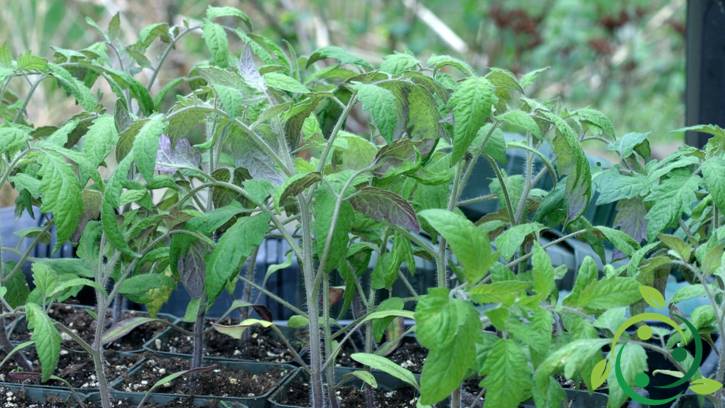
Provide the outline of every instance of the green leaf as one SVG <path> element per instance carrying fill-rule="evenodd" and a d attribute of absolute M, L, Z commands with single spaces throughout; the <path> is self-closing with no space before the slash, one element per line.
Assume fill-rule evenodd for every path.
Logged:
<path fill-rule="evenodd" d="M 115 247 L 125 254 L 130 255 L 136 254 L 130 248 L 126 239 L 118 223 L 115 210 L 120 206 L 120 198 L 124 181 L 127 179 L 129 171 L 134 159 L 133 154 L 128 154 L 118 165 L 113 174 L 106 183 L 101 210 L 101 222 L 108 241 Z"/>
<path fill-rule="evenodd" d="M 206 260 L 206 270 L 205 283 L 208 301 L 213 302 L 230 279 L 236 276 L 246 259 L 263 240 L 267 232 L 270 219 L 269 214 L 262 213 L 253 216 L 241 218 L 222 235 L 214 249 Z"/>
<path fill-rule="evenodd" d="M 49 379 L 57 367 L 60 355 L 61 336 L 52 321 L 41 307 L 34 303 L 29 303 L 25 305 L 28 322 L 28 329 L 32 331 L 31 340 L 33 340 L 41 367 L 41 380 L 44 382 Z"/>
<path fill-rule="evenodd" d="M 275 72 L 271 72 L 263 75 L 264 80 L 268 87 L 292 93 L 306 94 L 311 91 L 296 79 L 281 73 Z"/>
<path fill-rule="evenodd" d="M 87 87 L 80 81 L 74 77 L 64 68 L 56 64 L 48 64 L 51 75 L 56 78 L 57 82 L 71 95 L 76 98 L 77 102 L 87 111 L 94 111 L 98 104 L 98 100 L 88 87 Z"/>
<path fill-rule="evenodd" d="M 670 300 L 670 304 L 675 304 L 684 301 L 700 297 L 704 297 L 706 293 L 704 286 L 701 284 L 689 284 L 681 287 L 677 290 Z"/>
<path fill-rule="evenodd" d="M 478 230 L 469 220 L 458 214 L 443 209 L 430 209 L 419 212 L 419 216 L 426 221 L 439 233 L 444 237 L 463 268 L 463 273 L 467 282 L 472 283 L 482 278 L 495 261 L 487 235 Z"/>
<path fill-rule="evenodd" d="M 601 205 L 610 203 L 626 199 L 630 199 L 647 194 L 652 186 L 648 177 L 639 173 L 635 173 L 632 175 L 626 175 L 622 174 L 615 168 L 611 168 L 595 175 L 593 182 L 598 193 L 596 204 Z"/>
<path fill-rule="evenodd" d="M 467 315 L 472 307 L 467 302 L 449 298 L 447 288 L 431 288 L 426 296 L 421 297 L 416 307 L 415 316 L 417 337 L 420 344 L 429 349 L 445 348 L 455 342 L 456 331 L 466 324 Z"/>
<path fill-rule="evenodd" d="M 42 196 L 41 211 L 52 213 L 57 235 L 54 251 L 70 239 L 78 226 L 83 212 L 83 202 L 80 182 L 73 169 L 62 157 L 53 153 L 44 153 L 40 159 L 42 164 L 39 174 L 41 178 L 40 188 Z"/>
<path fill-rule="evenodd" d="M 460 71 L 462 73 L 468 76 L 473 76 L 474 72 L 470 65 L 464 61 L 454 57 L 447 55 L 433 55 L 428 59 L 426 64 L 433 67 L 438 70 L 448 66 L 453 67 Z"/>
<path fill-rule="evenodd" d="M 105 159 L 113 150 L 118 139 L 118 134 L 115 125 L 113 116 L 107 115 L 102 115 L 95 120 L 88 130 L 83 138 L 83 143 L 82 147 L 84 155 L 96 167 L 103 163 Z"/>
<path fill-rule="evenodd" d="M 307 67 L 320 60 L 328 58 L 336 60 L 342 64 L 348 64 L 357 65 L 366 68 L 371 67 L 368 63 L 358 56 L 340 47 L 334 46 L 327 46 L 318 49 L 310 55 L 307 61 Z"/>
<path fill-rule="evenodd" d="M 596 264 L 590 256 L 586 256 L 580 265 L 571 293 L 564 300 L 564 305 L 577 305 L 585 288 L 586 288 L 596 281 L 598 274 L 598 269 Z"/>
<path fill-rule="evenodd" d="M 454 125 L 453 151 L 451 157 L 451 165 L 455 164 L 463 158 L 468 148 L 475 138 L 478 131 L 485 123 L 491 114 L 492 107 L 497 101 L 493 84 L 484 78 L 474 77 L 464 81 L 452 95 L 449 101 L 449 106 L 453 113 Z"/>
<path fill-rule="evenodd" d="M 533 287 L 535 291 L 544 298 L 548 297 L 555 288 L 555 271 L 548 254 L 536 240 L 533 247 L 532 268 Z"/>
<path fill-rule="evenodd" d="M 30 292 L 24 271 L 21 268 L 11 275 L 5 275 L 2 288 L 6 289 L 5 295 L 3 296 L 10 306 L 15 308 L 26 303 L 26 301 Z"/>
<path fill-rule="evenodd" d="M 340 157 L 341 161 L 341 168 L 345 169 L 360 170 L 366 168 L 372 164 L 376 157 L 378 151 L 375 145 L 366 139 L 357 135 L 343 131 L 340 131 L 334 141 L 335 155 Z"/>
<path fill-rule="evenodd" d="M 384 88 L 369 84 L 357 84 L 353 87 L 357 92 L 357 96 L 362 104 L 363 108 L 372 118 L 373 124 L 377 127 L 381 134 L 388 143 L 393 142 L 393 135 L 398 121 L 400 109 L 398 101 L 394 94 L 390 91 Z"/>
<path fill-rule="evenodd" d="M 650 147 L 648 139 L 649 133 L 627 133 L 617 140 L 608 146 L 609 150 L 615 151 L 624 159 L 636 152 L 646 159 L 648 159 L 650 154 Z"/>
<path fill-rule="evenodd" d="M 493 347 L 484 365 L 483 369 L 485 376 L 480 385 L 487 389 L 484 407 L 489 408 L 518 408 L 520 403 L 528 399 L 532 384 L 532 373 L 525 353 L 517 343 L 510 339 L 500 339 Z"/>
<path fill-rule="evenodd" d="M 519 81 L 520 84 L 523 88 L 527 88 L 533 84 L 541 74 L 545 72 L 551 68 L 549 67 L 542 68 L 536 69 L 527 73 L 523 75 Z"/>
<path fill-rule="evenodd" d="M 154 176 L 157 154 L 161 134 L 165 131 L 166 124 L 162 115 L 158 114 L 151 117 L 141 128 L 135 138 L 133 143 L 132 152 L 135 159 L 136 165 L 147 182 L 152 181 Z"/>
<path fill-rule="evenodd" d="M 513 226 L 502 233 L 495 239 L 496 247 L 502 257 L 507 260 L 510 260 L 522 244 L 527 236 L 534 233 L 537 233 L 545 227 L 541 224 L 537 223 L 528 223 Z"/>
<path fill-rule="evenodd" d="M 213 328 L 219 333 L 224 334 L 237 340 L 241 340 L 244 333 L 249 327 L 260 326 L 263 328 L 270 328 L 273 324 L 272 322 L 263 320 L 255 319 L 251 319 L 246 319 L 234 325 L 224 325 L 216 323 L 213 324 Z"/>
<path fill-rule="evenodd" d="M 7 152 L 12 152 L 23 147 L 28 140 L 30 140 L 30 129 L 23 127 L 0 127 L 0 154 Z"/>
<path fill-rule="evenodd" d="M 391 297 L 380 302 L 376 308 L 377 311 L 394 310 L 404 310 L 405 302 L 402 298 L 396 297 Z M 391 322 L 393 321 L 393 317 L 384 319 L 380 319 L 373 322 L 373 335 L 376 341 L 380 342 Z"/>
<path fill-rule="evenodd" d="M 277 191 L 278 191 L 275 202 L 278 207 L 290 197 L 295 197 L 322 179 L 320 172 L 311 172 L 309 173 L 303 173 L 297 174 L 287 179 Z"/>
<path fill-rule="evenodd" d="M 434 404 L 448 397 L 453 390 L 459 387 L 476 360 L 475 345 L 481 329 L 481 324 L 478 312 L 470 303 L 449 297 L 449 290 L 442 288 L 429 289 L 428 295 L 421 297 L 417 305 L 415 313 L 416 331 L 420 344 L 430 350 L 424 365 L 421 377 L 421 404 Z"/>
<path fill-rule="evenodd" d="M 313 230 L 315 234 L 315 249 L 318 257 L 322 256 L 326 240 L 330 234 L 330 229 L 333 219 L 333 215 L 336 203 L 337 196 L 328 186 L 322 187 L 322 186 L 315 191 L 313 203 L 314 219 L 313 226 Z M 343 201 L 339 210 L 339 214 L 330 242 L 329 252 L 325 264 L 326 271 L 330 271 L 336 268 L 343 258 L 344 259 L 349 239 L 349 233 L 352 226 L 352 221 L 354 212 L 350 203 Z"/>
<path fill-rule="evenodd" d="M 618 250 L 630 257 L 639 247 L 639 243 L 625 232 L 607 227 L 599 226 L 594 228 L 603 234 L 614 246 Z"/>
<path fill-rule="evenodd" d="M 246 101 L 239 89 L 227 86 L 216 84 L 212 86 L 221 104 L 222 109 L 231 116 L 234 117 L 240 116 L 246 106 Z M 213 144 L 213 138 L 207 143 Z"/>
<path fill-rule="evenodd" d="M 676 224 L 682 212 L 687 210 L 691 204 L 697 200 L 696 192 L 699 188 L 701 178 L 687 171 L 682 171 L 673 174 L 672 176 L 653 188 L 651 193 L 645 200 L 654 202 L 646 216 L 647 224 L 647 236 L 650 241 L 654 240 L 657 235 L 665 229 Z"/>
<path fill-rule="evenodd" d="M 542 136 L 541 130 L 539 126 L 529 113 L 519 110 L 510 110 L 496 116 L 497 120 L 502 123 L 502 128 L 507 131 L 520 133 L 524 135 L 529 134 L 537 138 L 541 138 Z"/>
<path fill-rule="evenodd" d="M 203 37 L 207 47 L 209 49 L 211 56 L 211 61 L 213 64 L 223 68 L 227 67 L 229 63 L 229 56 L 228 41 L 225 30 L 221 25 L 214 23 L 209 20 L 205 20 L 202 26 Z"/>
<path fill-rule="evenodd" d="M 646 372 L 648 368 L 646 351 L 640 345 L 636 344 L 625 343 L 617 345 L 614 351 L 609 352 L 619 353 L 621 347 L 625 347 L 622 351 L 621 366 L 621 371 L 627 384 L 635 384 L 635 378 L 638 373 L 642 372 Z M 609 389 L 609 396 L 608 407 L 620 407 L 629 397 L 623 391 L 616 377 L 615 370 L 610 370 L 608 381 Z"/>
<path fill-rule="evenodd" d="M 712 157 L 704 162 L 701 168 L 705 184 L 713 199 L 713 201 L 723 214 L 725 211 L 725 158 L 721 157 Z"/>
<path fill-rule="evenodd" d="M 597 358 L 600 353 L 600 349 L 612 340 L 607 339 L 584 339 L 580 340 L 576 340 L 559 347 L 544 360 L 537 368 L 534 375 L 534 384 L 532 392 L 536 406 L 547 407 L 559 405 L 552 405 L 551 396 L 549 392 L 552 383 L 558 381 L 551 376 L 563 369 L 564 375 L 567 379 L 571 379 L 577 374 L 581 375 L 583 370 L 595 357 L 597 362 L 601 357 Z"/>
<path fill-rule="evenodd" d="M 102 344 L 109 344 L 125 336 L 138 327 L 154 321 L 162 321 L 162 320 L 146 317 L 139 316 L 126 319 L 116 323 L 105 331 L 102 336 Z"/>
<path fill-rule="evenodd" d="M 556 156 L 556 164 L 560 174 L 567 177 L 566 187 L 567 201 L 567 218 L 572 221 L 585 210 L 592 193 L 591 174 L 589 163 L 574 131 L 565 120 L 554 114 L 544 115 L 554 125 L 556 132 L 552 142 L 554 152 Z"/>
<path fill-rule="evenodd" d="M 419 61 L 412 55 L 401 53 L 396 53 L 394 54 L 385 56 L 383 61 L 380 66 L 380 71 L 394 75 L 399 75 L 406 71 L 412 70 L 419 65 Z"/>
<path fill-rule="evenodd" d="M 665 305 L 665 301 L 664 297 L 661 292 L 657 289 L 653 287 L 644 285 L 640 285 L 639 289 L 642 297 L 651 307 L 658 308 L 663 308 Z"/>
<path fill-rule="evenodd" d="M 44 142 L 54 146 L 63 147 L 68 141 L 68 137 L 71 132 L 78 126 L 78 121 L 72 119 L 59 128 L 44 140 Z"/>
<path fill-rule="evenodd" d="M 681 259 L 688 262 L 692 254 L 692 249 L 687 243 L 677 236 L 665 234 L 659 234 L 658 239 L 666 246 L 675 252 Z"/>
<path fill-rule="evenodd" d="M 615 133 L 614 126 L 610 119 L 600 111 L 589 108 L 577 109 L 573 113 L 579 121 L 591 127 L 596 127 L 604 137 L 611 139 L 615 139 Z"/>
<path fill-rule="evenodd" d="M 415 377 L 412 372 L 404 368 L 387 358 L 376 354 L 368 353 L 353 353 L 350 357 L 354 360 L 364 365 L 386 373 L 410 385 L 415 388 L 419 388 Z"/>
<path fill-rule="evenodd" d="M 532 285 L 528 282 L 516 280 L 503 280 L 487 284 L 481 284 L 471 289 L 469 293 L 473 301 L 480 304 L 493 303 L 501 303 L 505 305 L 512 305 L 518 297 L 524 297 L 525 291 Z"/>
<path fill-rule="evenodd" d="M 294 329 L 298 329 L 305 328 L 309 326 L 309 319 L 303 316 L 297 315 L 292 315 L 288 320 L 288 327 Z"/>
<path fill-rule="evenodd" d="M 514 74 L 507 70 L 499 68 L 492 67 L 484 77 L 495 86 L 497 99 L 502 102 L 507 102 L 511 99 L 514 92 L 518 92 L 523 93 L 523 89 Z"/>
<path fill-rule="evenodd" d="M 621 277 L 613 276 L 592 283 L 582 290 L 578 304 L 587 308 L 601 310 L 630 305 L 640 300 L 641 296 L 639 289 L 639 284 L 636 279 L 629 277 Z"/>
<path fill-rule="evenodd" d="M 723 384 L 715 380 L 707 378 L 700 378 L 692 381 L 689 388 L 691 390 L 695 393 L 701 395 L 710 395 L 715 393 L 720 390 L 723 386 Z"/>
<path fill-rule="evenodd" d="M 206 15 L 207 19 L 211 20 L 222 17 L 236 17 L 242 20 L 242 21 L 247 27 L 250 31 L 252 29 L 252 25 L 251 20 L 248 15 L 239 9 L 232 7 L 224 6 L 220 7 L 210 6 L 207 8 Z"/>
<path fill-rule="evenodd" d="M 166 23 L 156 23 L 145 26 L 139 33 L 139 38 L 138 42 L 134 46 L 134 48 L 138 47 L 138 49 L 142 50 L 146 50 L 156 38 L 161 38 L 165 42 L 170 42 L 171 38 L 169 34 L 169 25 Z"/>
<path fill-rule="evenodd" d="M 520 343 L 528 346 L 531 354 L 531 359 L 535 367 L 548 355 L 552 340 L 552 328 L 554 320 L 552 313 L 544 308 L 536 307 L 530 313 L 528 312 L 521 318 L 512 313 L 506 321 L 505 326 L 515 340 Z"/>
<path fill-rule="evenodd" d="M 356 377 L 372 388 L 377 390 L 378 386 L 377 380 L 374 375 L 368 371 L 360 370 L 355 370 L 348 375 Z"/>

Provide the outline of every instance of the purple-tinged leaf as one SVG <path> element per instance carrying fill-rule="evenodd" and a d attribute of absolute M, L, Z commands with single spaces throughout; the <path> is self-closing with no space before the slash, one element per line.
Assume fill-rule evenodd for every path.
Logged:
<path fill-rule="evenodd" d="M 646 221 L 647 210 L 643 201 L 639 198 L 622 200 L 617 203 L 616 210 L 617 212 L 613 223 L 613 227 L 618 228 L 630 235 L 638 242 L 642 242 L 647 236 L 647 219 Z"/>
<path fill-rule="evenodd" d="M 246 83 L 261 93 L 266 91 L 266 86 L 262 77 L 253 58 L 251 48 L 247 46 L 242 53 L 238 65 L 239 72 Z"/>
<path fill-rule="evenodd" d="M 164 320 L 147 317 L 135 317 L 123 320 L 115 324 L 103 333 L 102 340 L 102 344 L 109 344 L 125 336 L 138 327 L 145 324 L 155 321 L 165 322 Z"/>
<path fill-rule="evenodd" d="M 358 192 L 351 200 L 352 206 L 358 211 L 374 219 L 387 222 L 418 233 L 420 227 L 416 218 L 415 211 L 409 202 L 393 192 L 373 187 L 366 187 L 361 188 Z"/>
<path fill-rule="evenodd" d="M 159 143 L 159 148 L 157 152 L 157 159 L 156 170 L 160 173 L 173 174 L 179 167 L 186 167 L 197 168 L 201 162 L 201 156 L 198 150 L 193 147 L 187 139 L 179 139 L 173 147 L 170 138 L 166 135 L 161 135 Z"/>

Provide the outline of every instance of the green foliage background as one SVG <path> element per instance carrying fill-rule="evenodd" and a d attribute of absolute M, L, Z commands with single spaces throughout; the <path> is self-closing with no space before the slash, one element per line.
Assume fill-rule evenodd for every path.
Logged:
<path fill-rule="evenodd" d="M 132 39 L 140 28 L 153 21 L 179 22 L 186 16 L 201 16 L 208 4 L 238 6 L 251 16 L 257 31 L 289 41 L 302 53 L 328 43 L 354 50 L 372 60 L 392 51 L 409 51 L 422 57 L 435 53 L 446 53 L 461 57 L 478 69 L 493 66 L 507 68 L 518 74 L 540 67 L 551 67 L 535 95 L 545 99 L 565 99 L 573 106 L 595 106 L 613 119 L 618 132 L 651 130 L 659 141 L 667 145 L 679 144 L 681 137 L 668 131 L 683 125 L 685 0 L 588 0 L 373 0 L 353 2 L 346 0 L 159 0 L 152 2 L 141 0 L 33 0 L 29 1 L 5 1 L 0 14 L 0 36 L 10 43 L 15 52 L 29 50 L 37 54 L 51 56 L 51 46 L 69 47 L 90 43 L 98 33 L 86 29 L 85 15 L 102 22 L 121 10 L 124 20 L 124 35 Z M 448 43 L 439 28 L 426 23 L 425 15 L 434 15 L 465 43 L 465 51 L 457 50 Z M 203 59 L 203 43 L 199 37 L 197 55 L 193 48 L 180 55 L 196 55 Z M 193 62 L 177 59 L 173 61 L 179 72 Z M 52 123 L 57 118 L 49 112 L 35 112 Z M 164 74 L 174 75 L 173 69 Z"/>

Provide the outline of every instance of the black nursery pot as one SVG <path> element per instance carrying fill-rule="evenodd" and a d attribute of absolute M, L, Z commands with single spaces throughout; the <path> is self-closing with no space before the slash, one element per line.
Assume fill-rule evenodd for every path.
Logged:
<path fill-rule="evenodd" d="M 266 408 L 268 398 L 294 373 L 297 368 L 291 365 L 285 364 L 213 359 L 205 359 L 205 365 L 214 365 L 218 367 L 251 374 L 261 374 L 276 370 L 283 370 L 284 372 L 276 383 L 265 392 L 255 396 L 226 396 L 204 395 L 190 395 L 175 393 L 153 392 L 150 396 L 156 400 L 168 403 L 179 399 L 186 400 L 190 398 L 194 401 L 195 406 L 223 406 L 255 408 Z M 145 391 L 136 392 L 120 389 L 123 383 L 131 379 L 135 374 L 144 369 L 145 364 L 149 362 L 150 358 L 141 362 L 129 370 L 127 375 L 112 384 L 114 394 L 125 399 L 132 398 L 139 401 L 145 395 Z M 159 356 L 153 358 L 162 361 L 164 357 Z M 177 357 L 188 361 L 189 359 L 179 356 Z M 148 386 L 154 385 L 151 381 Z M 160 380 L 162 376 L 155 380 Z M 225 405 L 220 405 L 222 401 Z"/>
<path fill-rule="evenodd" d="M 87 395 L 82 393 L 73 392 L 66 389 L 56 389 L 40 387 L 19 385 L 6 383 L 0 383 L 0 391 L 2 394 L 0 401 L 4 401 L 9 402 L 7 393 L 12 393 L 15 398 L 22 397 L 26 402 L 31 401 L 35 403 L 46 403 L 61 404 L 69 406 L 81 406 L 81 403 L 87 399 Z"/>
<path fill-rule="evenodd" d="M 219 400 L 192 396 L 180 398 L 168 395 L 160 394 L 150 394 L 143 405 L 148 406 L 148 405 L 157 406 L 177 406 L 176 403 L 182 401 L 195 407 L 200 407 L 219 408 L 220 404 Z M 114 402 L 120 401 L 124 401 L 130 406 L 137 406 L 143 400 L 144 394 L 139 393 L 135 393 L 112 391 L 111 397 Z M 225 401 L 224 408 L 249 408 L 249 406 L 240 402 L 229 401 Z M 96 403 L 100 402 L 100 395 L 96 393 L 88 396 L 85 402 Z"/>

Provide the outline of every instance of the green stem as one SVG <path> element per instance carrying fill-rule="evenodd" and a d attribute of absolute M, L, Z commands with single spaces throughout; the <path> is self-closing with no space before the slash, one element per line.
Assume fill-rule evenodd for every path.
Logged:
<path fill-rule="evenodd" d="M 201 29 L 201 26 L 193 26 L 195 27 L 190 27 L 179 33 L 167 46 L 163 52 L 157 65 L 154 69 L 147 88 L 151 89 L 157 78 L 161 68 L 164 63 L 168 57 L 171 51 L 175 46 L 178 41 L 187 34 L 195 30 Z"/>
<path fill-rule="evenodd" d="M 502 171 L 494 159 L 488 155 L 484 155 L 489 162 L 495 173 L 500 185 L 504 199 L 507 211 L 509 215 L 509 220 L 512 225 L 515 221 L 515 214 L 512 203 L 511 199 L 505 179 Z"/>
<path fill-rule="evenodd" d="M 15 124 L 19 121 L 26 109 L 33 95 L 40 84 L 43 80 L 48 77 L 44 75 L 34 83 L 31 87 L 21 107 L 18 111 L 13 121 Z M 0 187 L 1 185 L 4 183 L 0 183 Z"/>
<path fill-rule="evenodd" d="M 317 171 L 321 173 L 324 169 L 327 159 L 327 157 L 332 149 L 334 144 L 334 141 L 353 107 L 356 102 L 357 98 L 356 94 L 353 94 L 344 109 L 334 127 L 330 135 L 323 151 L 320 157 Z"/>

